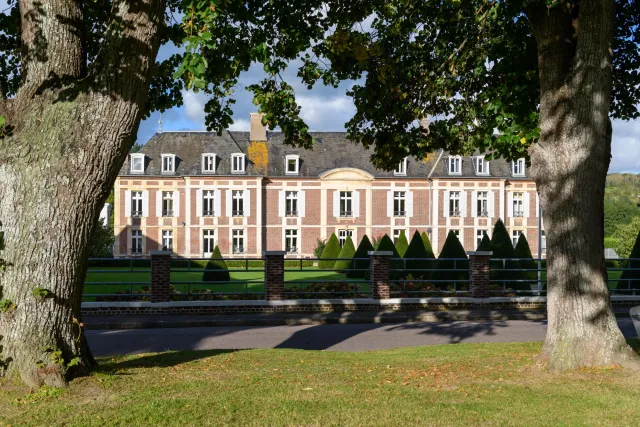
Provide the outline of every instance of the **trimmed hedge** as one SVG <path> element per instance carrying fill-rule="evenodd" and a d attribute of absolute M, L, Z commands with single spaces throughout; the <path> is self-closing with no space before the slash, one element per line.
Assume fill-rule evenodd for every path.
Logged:
<path fill-rule="evenodd" d="M 640 280 L 628 280 L 631 279 L 640 279 L 640 271 L 636 271 L 624 270 L 616 287 L 618 289 L 636 289 L 640 288 Z M 629 258 L 640 258 L 640 233 L 638 233 L 635 243 L 629 256 Z M 627 268 L 636 268 L 640 269 L 640 261 L 627 261 Z"/>
<path fill-rule="evenodd" d="M 435 258 L 435 254 L 434 254 L 430 240 L 426 232 L 423 231 L 421 234 L 421 238 L 424 244 L 425 249 L 429 258 Z"/>
<path fill-rule="evenodd" d="M 203 273 L 202 280 L 204 282 L 214 282 L 212 281 L 226 282 L 230 281 L 230 276 L 227 265 L 222 257 L 221 253 L 217 245 L 216 245 L 213 252 L 212 251 L 211 260 L 207 264 Z"/>
<path fill-rule="evenodd" d="M 509 288 L 526 290 L 530 290 L 529 284 L 521 282 L 505 282 L 505 280 L 517 280 L 524 279 L 522 272 L 513 270 L 521 267 L 519 261 L 511 260 L 506 262 L 503 270 L 503 261 L 497 261 L 491 262 L 491 281 L 497 280 L 496 284 L 502 287 L 503 285 Z M 501 219 L 499 219 L 495 224 L 490 244 L 490 249 L 493 253 L 491 257 L 495 259 L 512 258 L 516 258 L 515 250 L 510 237 Z"/>
<path fill-rule="evenodd" d="M 342 271 L 351 270 L 353 267 L 353 263 L 352 259 L 356 251 L 355 247 L 352 240 L 350 236 L 348 236 L 342 248 L 338 257 L 340 260 L 335 261 L 334 269 L 337 271 Z"/>
<path fill-rule="evenodd" d="M 516 255 L 516 258 L 524 258 L 528 260 L 523 261 L 519 261 L 521 268 L 532 269 L 537 269 L 537 262 L 533 260 L 533 257 L 527 240 L 524 234 L 520 234 L 519 238 L 514 251 Z M 537 285 L 537 271 L 527 271 L 522 273 L 524 278 L 532 281 L 530 285 Z"/>
<path fill-rule="evenodd" d="M 482 239 L 476 250 L 477 251 L 490 251 L 491 249 L 491 241 L 487 234 L 484 234 Z"/>
<path fill-rule="evenodd" d="M 464 248 L 453 231 L 449 231 L 448 235 L 439 257 L 436 263 L 436 269 L 432 272 L 431 279 L 440 281 L 431 284 L 438 289 L 446 289 L 450 286 L 456 285 L 458 290 L 468 289 L 469 272 L 468 271 L 469 265 L 467 255 Z M 468 282 L 445 282 L 449 280 L 465 280 Z M 457 271 L 440 271 L 443 269 L 454 269 L 455 267 Z M 457 259 L 465 259 L 460 261 L 446 260 L 446 258 Z"/>
<path fill-rule="evenodd" d="M 370 270 L 370 258 L 367 252 L 373 251 L 374 249 L 367 235 L 365 234 L 359 244 L 353 256 L 354 259 L 363 258 L 367 260 L 358 260 L 354 262 L 356 270 L 363 269 Z M 369 276 L 369 271 L 347 271 L 345 275 L 349 278 L 358 278 L 367 279 Z"/>
<path fill-rule="evenodd" d="M 408 259 L 406 262 L 406 266 L 408 270 L 415 270 L 422 269 L 429 270 L 433 268 L 435 264 L 433 253 L 428 253 L 423 240 L 419 232 L 417 230 L 413 236 L 404 257 Z M 408 273 L 415 277 L 429 278 L 430 272 L 409 271 Z M 414 258 L 420 260 L 409 260 Z"/>
<path fill-rule="evenodd" d="M 402 271 L 404 264 L 391 238 L 386 234 L 380 239 L 380 242 L 376 251 L 389 251 L 393 253 L 392 258 L 391 265 L 391 269 L 396 271 L 391 271 L 391 280 L 397 280 L 403 276 Z"/>
<path fill-rule="evenodd" d="M 336 261 L 334 260 L 340 255 L 341 249 L 339 241 L 335 234 L 336 233 L 332 233 L 323 250 L 318 265 L 319 269 L 333 269 Z"/>
<path fill-rule="evenodd" d="M 409 243 L 405 234 L 404 230 L 402 230 L 396 244 L 396 249 L 400 257 L 404 257 L 409 245 Z"/>

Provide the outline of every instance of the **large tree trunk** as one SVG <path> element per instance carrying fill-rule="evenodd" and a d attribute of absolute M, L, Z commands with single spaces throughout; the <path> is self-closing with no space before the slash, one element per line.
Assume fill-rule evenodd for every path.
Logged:
<path fill-rule="evenodd" d="M 547 234 L 548 331 L 540 360 L 552 370 L 618 364 L 631 367 L 640 367 L 637 356 L 626 343 L 611 309 L 604 256 L 604 192 L 611 151 L 611 124 L 608 116 L 612 83 L 611 54 L 614 19 L 614 0 L 585 0 L 561 3 L 549 9 L 541 2 L 527 11 L 538 46 L 541 93 L 540 117 L 541 139 L 531 148 L 532 174 L 538 186 Z"/>
<path fill-rule="evenodd" d="M 106 36 L 103 50 L 88 74 L 81 62 L 69 68 L 64 44 L 46 43 L 47 37 L 59 36 L 63 23 L 77 17 L 75 8 L 64 6 L 75 1 L 55 0 L 45 6 L 60 13 L 55 15 L 45 13 L 39 17 L 39 27 L 35 30 L 26 25 L 28 31 L 37 31 L 45 49 L 53 49 L 44 55 L 54 63 L 22 67 L 28 74 L 16 100 L 9 122 L 16 125 L 13 135 L 0 141 L 0 220 L 5 236 L 5 249 L 1 255 L 10 265 L 0 276 L 0 298 L 10 302 L 13 307 L 0 314 L 0 363 L 4 360 L 5 372 L 15 372 L 30 386 L 48 385 L 63 386 L 69 378 L 86 373 L 94 363 L 80 325 L 80 310 L 89 241 L 101 207 L 134 140 L 147 98 L 151 68 L 158 50 L 158 29 L 163 16 L 163 2 L 159 0 L 121 1 L 114 4 L 114 25 Z M 78 47 L 68 60 L 73 62 L 82 51 Z"/>

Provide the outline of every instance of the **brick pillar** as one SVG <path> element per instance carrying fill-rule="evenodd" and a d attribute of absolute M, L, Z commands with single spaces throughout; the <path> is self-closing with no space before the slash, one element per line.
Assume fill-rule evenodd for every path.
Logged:
<path fill-rule="evenodd" d="M 278 301 L 284 299 L 284 257 L 286 253 L 285 251 L 263 251 L 264 267 L 264 276 L 265 300 L 270 301 Z"/>
<path fill-rule="evenodd" d="M 470 279 L 470 285 L 471 297 L 478 298 L 486 298 L 490 296 L 489 290 L 490 282 L 490 257 L 493 253 L 490 251 L 479 251 L 475 252 L 468 252 L 469 257 Z"/>
<path fill-rule="evenodd" d="M 391 260 L 394 253 L 390 251 L 369 251 L 368 254 L 371 259 L 370 266 L 371 284 L 372 294 L 374 299 L 386 299 L 390 298 L 390 292 Z"/>
<path fill-rule="evenodd" d="M 151 259 L 151 302 L 166 302 L 171 300 L 170 280 L 171 251 L 150 251 Z"/>

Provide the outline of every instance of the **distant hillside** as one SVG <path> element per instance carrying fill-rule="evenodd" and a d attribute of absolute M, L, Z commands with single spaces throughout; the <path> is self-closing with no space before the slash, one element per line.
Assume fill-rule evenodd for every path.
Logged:
<path fill-rule="evenodd" d="M 640 192 L 640 175 L 630 174 L 610 174 L 607 178 L 605 196 L 605 247 L 614 248 L 620 257 L 628 257 L 637 235 L 640 231 L 640 207 L 638 207 Z"/>

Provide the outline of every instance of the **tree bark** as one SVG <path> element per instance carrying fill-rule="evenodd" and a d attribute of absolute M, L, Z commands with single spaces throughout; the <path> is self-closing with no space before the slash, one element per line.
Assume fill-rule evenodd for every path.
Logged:
<path fill-rule="evenodd" d="M 611 54 L 614 20 L 614 0 L 585 0 L 561 3 L 549 9 L 541 2 L 527 11 L 538 47 L 538 60 L 541 91 L 540 118 L 541 137 L 531 150 L 531 171 L 539 192 L 548 244 L 547 259 L 548 329 L 540 361 L 554 371 L 587 366 L 600 366 L 616 364 L 636 368 L 640 367 L 639 358 L 626 343 L 611 309 L 604 255 L 604 198 L 605 182 L 611 155 L 611 127 L 609 111 L 612 82 Z"/>
<path fill-rule="evenodd" d="M 5 373 L 17 373 L 26 384 L 35 387 L 42 385 L 63 386 L 69 378 L 86 373 L 94 363 L 81 328 L 80 311 L 88 247 L 97 217 L 128 151 L 133 144 L 147 99 L 151 70 L 159 45 L 158 29 L 162 23 L 164 4 L 159 0 L 114 2 L 113 24 L 105 38 L 103 49 L 90 72 L 85 77 L 80 70 L 75 80 L 59 87 L 33 91 L 21 90 L 18 95 L 18 108 L 13 113 L 17 126 L 14 133 L 0 142 L 0 218 L 5 236 L 5 249 L 1 255 L 10 265 L 4 273 L 0 272 L 0 298 L 12 302 L 13 308 L 0 314 L 0 362 L 4 361 Z M 29 70 L 31 82 L 40 82 L 60 75 L 50 67 L 41 67 L 47 75 Z M 56 27 L 56 23 L 66 20 L 46 14 L 39 21 L 43 28 Z M 65 57 L 65 43 L 49 53 L 49 58 Z M 78 57 L 71 55 L 71 62 Z"/>

